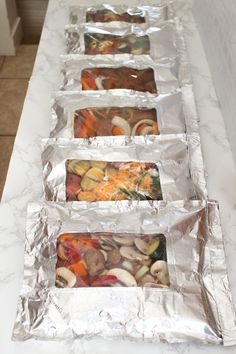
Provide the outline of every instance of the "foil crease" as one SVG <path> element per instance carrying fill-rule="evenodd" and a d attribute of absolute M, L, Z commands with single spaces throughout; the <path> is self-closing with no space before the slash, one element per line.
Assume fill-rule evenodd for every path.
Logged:
<path fill-rule="evenodd" d="M 127 54 L 119 55 L 97 55 L 95 56 L 75 54 L 61 55 L 62 71 L 61 69 L 62 77 L 62 81 L 61 90 L 74 91 L 82 91 L 81 76 L 82 71 L 86 69 L 105 68 L 118 68 L 125 67 L 139 70 L 152 69 L 154 72 L 154 79 L 159 94 L 164 94 L 172 92 L 179 88 L 178 74 L 179 70 L 179 61 L 176 59 L 167 59 L 160 62 L 154 62 L 149 56 L 140 56 Z M 126 89 L 128 93 L 130 90 Z"/>
<path fill-rule="evenodd" d="M 73 24 L 79 24 L 86 23 L 86 13 L 89 11 L 101 11 L 108 10 L 120 15 L 124 13 L 127 13 L 131 15 L 138 15 L 144 17 L 145 21 L 145 25 L 153 26 L 157 23 L 160 23 L 167 20 L 171 18 L 172 14 L 171 7 L 167 5 L 167 1 L 159 1 L 154 3 L 150 3 L 146 2 L 146 5 L 141 4 L 135 7 L 134 6 L 118 5 L 106 5 L 106 4 L 94 6 L 85 7 L 73 6 L 70 9 L 70 22 Z M 120 21 L 114 21 L 112 23 L 116 23 Z"/>
<path fill-rule="evenodd" d="M 200 143 L 200 138 L 198 134 L 194 133 L 189 135 L 181 134 L 154 136 L 120 137 L 109 137 L 82 139 L 73 139 L 69 140 L 61 138 L 55 139 L 42 139 L 43 151 L 42 155 L 43 173 L 44 195 L 46 200 L 55 201 L 66 201 L 66 169 L 65 165 L 66 161 L 71 159 L 86 160 L 108 161 L 113 162 L 136 161 L 140 162 L 155 163 L 159 171 L 161 188 L 163 199 L 169 201 L 186 199 L 202 199 L 207 198 L 206 183 Z"/>
<path fill-rule="evenodd" d="M 50 137 L 74 138 L 74 114 L 76 110 L 88 108 L 123 107 L 133 107 L 149 109 L 156 109 L 158 127 L 161 134 L 173 134 L 198 132 L 198 125 L 191 86 L 187 86 L 183 89 L 172 93 L 155 96 L 151 99 L 146 93 L 136 92 L 124 92 L 124 90 L 94 91 L 72 92 L 64 91 L 54 92 L 52 99 L 52 116 Z"/>
<path fill-rule="evenodd" d="M 134 202 L 123 201 L 118 202 L 78 203 L 33 203 L 29 205 L 26 233 L 26 242 L 24 268 L 24 281 L 17 308 L 17 314 L 13 332 L 13 340 L 26 340 L 31 338 L 56 340 L 63 339 L 100 337 L 117 339 L 122 338 L 138 341 L 158 342 L 162 341 L 171 343 L 189 341 L 201 344 L 215 344 L 232 345 L 236 344 L 236 317 L 227 276 L 223 243 L 218 206 L 215 201 L 200 201 L 152 202 L 148 201 Z M 170 283 L 170 289 L 153 288 L 86 288 L 60 289 L 55 287 L 56 244 L 58 235 L 65 232 L 100 232 L 149 234 L 162 233 L 166 237 Z"/>
<path fill-rule="evenodd" d="M 150 47 L 146 54 L 144 52 L 143 55 L 149 55 L 152 58 L 159 61 L 166 58 L 174 58 L 178 56 L 178 51 L 176 47 L 178 43 L 177 39 L 178 33 L 175 23 L 170 21 L 165 23 L 162 27 L 156 27 L 140 28 L 140 25 L 122 23 L 115 25 L 111 23 L 99 25 L 86 24 L 80 25 L 67 25 L 65 28 L 65 34 L 68 53 L 77 54 L 90 54 L 86 52 L 86 43 L 85 39 L 86 35 L 89 39 L 96 38 L 95 35 L 104 35 L 104 40 L 108 40 L 110 36 L 116 36 L 116 38 L 123 37 L 123 43 L 125 43 L 125 36 L 136 36 L 137 41 L 142 41 L 142 37 L 146 37 L 149 42 Z M 112 54 L 122 55 L 122 48 L 119 52 L 118 48 L 116 53 Z M 98 44 L 102 44 L 102 40 L 96 40 Z M 140 43 L 140 48 L 142 47 L 142 43 Z M 134 45 L 133 50 L 137 47 Z M 132 54 L 132 50 L 131 52 L 127 54 Z"/>

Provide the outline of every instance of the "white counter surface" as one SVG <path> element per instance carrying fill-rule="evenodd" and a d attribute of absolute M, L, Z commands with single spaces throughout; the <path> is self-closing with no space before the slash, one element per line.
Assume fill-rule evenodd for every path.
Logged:
<path fill-rule="evenodd" d="M 17 300 L 22 283 L 26 209 L 28 202 L 40 200 L 42 196 L 42 171 L 40 157 L 40 137 L 49 137 L 50 117 L 50 90 L 58 88 L 59 76 L 59 55 L 65 51 L 63 28 L 68 20 L 68 4 L 86 4 L 86 1 L 72 0 L 50 0 L 48 11 L 33 73 L 29 86 L 15 144 L 0 208 L 0 249 L 1 253 L 0 262 L 0 354 L 54 354 L 110 353 L 114 354 L 123 353 L 147 354 L 152 353 L 236 353 L 236 347 L 218 347 L 202 346 L 191 344 L 172 345 L 166 344 L 138 344 L 125 341 L 107 341 L 99 339 L 89 341 L 41 342 L 31 340 L 23 343 L 11 341 L 11 334 L 15 317 Z M 191 60 L 195 94 L 200 120 L 200 127 L 203 153 L 208 177 L 208 189 L 210 198 L 219 200 L 229 276 L 235 304 L 236 306 L 236 261 L 236 172 L 231 151 L 225 131 L 224 122 L 212 82 L 211 76 L 200 39 L 190 12 L 186 18 L 188 49 Z M 97 5 L 103 1 L 96 1 Z"/>

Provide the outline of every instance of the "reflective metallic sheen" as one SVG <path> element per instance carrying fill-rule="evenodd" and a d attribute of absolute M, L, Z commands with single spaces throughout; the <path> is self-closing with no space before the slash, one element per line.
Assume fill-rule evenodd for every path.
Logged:
<path fill-rule="evenodd" d="M 122 137 L 107 137 L 84 139 L 74 139 L 70 140 L 61 138 L 57 139 L 43 139 L 42 142 L 44 150 L 42 154 L 43 173 L 44 193 L 46 200 L 55 201 L 66 201 L 66 190 L 65 186 L 66 180 L 66 161 L 74 159 L 81 160 L 91 160 L 117 162 L 132 161 L 156 163 L 159 171 L 162 194 L 164 200 L 203 199 L 207 197 L 206 186 L 199 135 L 196 133 L 185 135 L 184 134 L 152 136 Z"/>
<path fill-rule="evenodd" d="M 62 204 L 48 203 L 29 204 L 26 237 L 24 281 L 19 300 L 13 335 L 13 340 L 25 340 L 30 338 L 43 339 L 59 339 L 100 337 L 113 339 L 122 338 L 139 341 L 160 342 L 160 341 L 172 343 L 189 341 L 198 343 L 232 345 L 236 344 L 236 318 L 227 276 L 223 243 L 217 202 L 211 201 L 141 202 L 125 202 L 73 203 Z M 57 237 L 64 232 L 104 232 L 148 234 L 160 233 L 165 235 L 168 258 L 168 266 L 170 277 L 170 288 L 134 288 L 121 287 L 60 289 L 55 287 L 55 266 L 57 258 L 56 249 Z"/>

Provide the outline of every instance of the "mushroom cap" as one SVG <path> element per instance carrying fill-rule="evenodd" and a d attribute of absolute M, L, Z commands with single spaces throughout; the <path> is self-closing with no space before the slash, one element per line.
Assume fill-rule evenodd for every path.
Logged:
<path fill-rule="evenodd" d="M 140 238 L 135 238 L 134 242 L 135 244 L 135 245 L 139 251 L 146 255 L 147 255 L 148 250 L 149 246 L 145 241 Z"/>
<path fill-rule="evenodd" d="M 127 246 L 123 246 L 120 248 L 120 252 L 122 256 L 123 257 L 130 260 L 136 260 L 141 261 L 146 260 L 150 257 L 149 256 L 142 254 L 134 249 L 135 248 Z"/>
<path fill-rule="evenodd" d="M 66 281 L 67 285 L 66 285 L 58 279 L 55 281 L 61 285 L 62 283 L 62 287 L 69 288 L 73 287 L 75 285 L 76 281 L 76 277 L 74 273 L 67 268 L 65 267 L 60 267 L 56 269 L 56 278 L 59 278 L 57 277 L 64 279 Z"/>
<path fill-rule="evenodd" d="M 158 281 L 162 284 L 167 285 L 169 284 L 169 275 L 167 266 L 167 262 L 162 260 L 159 260 L 152 264 L 150 271 L 152 275 L 156 277 Z"/>
<path fill-rule="evenodd" d="M 134 238 L 131 236 L 119 236 L 113 235 L 112 237 L 115 242 L 120 245 L 128 246 L 132 246 L 134 242 Z"/>
<path fill-rule="evenodd" d="M 167 262 L 162 260 L 157 260 L 156 262 L 152 264 L 150 271 L 152 275 L 156 276 L 159 272 L 165 272 L 169 271 L 167 269 Z"/>
<path fill-rule="evenodd" d="M 137 286 L 137 283 L 135 279 L 130 273 L 123 269 L 117 268 L 113 268 L 107 272 L 107 275 L 113 275 L 117 277 L 118 281 L 125 285 L 125 286 L 132 287 Z"/>

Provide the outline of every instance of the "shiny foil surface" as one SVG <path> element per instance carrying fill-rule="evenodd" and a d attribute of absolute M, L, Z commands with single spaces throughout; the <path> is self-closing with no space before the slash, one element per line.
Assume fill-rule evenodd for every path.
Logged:
<path fill-rule="evenodd" d="M 219 215 L 218 204 L 213 201 L 195 201 L 157 202 L 143 201 L 137 202 L 122 201 L 118 202 L 80 203 L 76 202 L 64 204 L 48 203 L 34 203 L 29 205 L 28 210 L 24 271 L 24 281 L 17 308 L 17 315 L 13 332 L 13 340 L 42 339 L 63 339 L 100 337 L 113 339 L 122 338 L 138 341 L 159 342 L 184 342 L 189 341 L 198 343 L 232 345 L 236 344 L 236 319 L 227 276 L 223 243 Z M 170 284 L 169 288 L 143 287 L 109 287 L 59 288 L 55 286 L 55 271 L 57 259 L 57 244 L 59 235 L 67 233 L 85 233 L 116 233 L 127 239 L 132 236 L 161 234 L 165 236 Z"/>
<path fill-rule="evenodd" d="M 132 6 L 120 5 L 108 5 L 104 4 L 85 7 L 74 6 L 70 8 L 70 21 L 72 24 L 91 23 L 125 22 L 137 24 L 141 25 L 143 24 L 151 26 L 157 23 L 160 23 L 165 21 L 171 17 L 171 7 L 167 5 L 167 1 L 160 1 L 148 4 L 146 1 L 146 5 L 142 4 L 136 7 Z"/>
<path fill-rule="evenodd" d="M 81 137 L 78 133 L 76 136 L 76 112 L 83 110 L 93 110 L 98 122 L 100 121 L 108 128 L 102 131 L 96 130 L 93 136 L 106 136 L 111 135 L 108 130 L 110 109 L 123 110 L 125 115 L 117 113 L 120 118 L 127 119 L 128 111 L 133 108 L 145 111 L 150 110 L 154 110 L 158 128 L 158 134 L 172 134 L 199 132 L 197 119 L 193 94 L 191 85 L 187 85 L 181 90 L 177 90 L 173 93 L 156 96 L 151 99 L 148 94 L 139 92 L 128 92 L 121 90 L 114 90 L 94 92 L 89 91 L 77 92 L 60 91 L 53 94 L 52 103 L 52 120 L 50 137 L 77 138 Z M 138 135 L 139 133 L 135 131 L 130 129 L 130 135 Z M 96 111 L 102 109 L 106 112 L 102 113 L 96 115 Z M 81 124 L 87 124 L 85 117 L 81 119 Z M 149 118 L 148 115 L 144 118 Z"/>
<path fill-rule="evenodd" d="M 66 182 L 67 178 L 66 167 L 68 160 L 91 161 L 114 163 L 141 163 L 154 164 L 158 170 L 160 188 L 163 200 L 202 199 L 207 197 L 205 177 L 200 144 L 200 139 L 198 134 L 193 133 L 189 135 L 182 134 L 176 135 L 144 136 L 130 137 L 108 137 L 85 139 L 73 139 L 69 140 L 61 138 L 57 139 L 42 139 L 43 151 L 42 155 L 43 173 L 44 195 L 46 200 L 55 201 L 66 201 Z M 96 176 L 92 177 L 90 173 L 89 177 L 96 181 L 107 181 L 107 173 L 95 170 Z M 88 167 L 83 173 L 78 172 L 81 177 L 87 176 Z M 72 186 L 78 177 L 72 174 Z M 92 190 L 89 186 L 86 190 Z M 126 184 L 122 187 L 128 188 Z M 69 172 L 76 172 L 72 170 Z M 99 172 L 99 178 L 97 172 Z"/>
<path fill-rule="evenodd" d="M 175 91 L 179 86 L 179 60 L 168 58 L 159 62 L 154 61 L 147 56 L 131 55 L 127 54 L 119 55 L 96 55 L 94 56 L 71 54 L 61 56 L 62 66 L 62 82 L 61 89 L 70 91 L 91 90 L 123 89 L 146 92 L 153 94 L 165 94 Z"/>
<path fill-rule="evenodd" d="M 144 55 L 148 55 L 152 58 L 158 60 L 177 57 L 178 53 L 177 48 L 178 42 L 177 38 L 178 34 L 174 22 L 167 22 L 161 27 L 149 27 L 145 29 L 133 24 L 132 25 L 124 23 L 114 25 L 113 23 L 98 25 L 87 24 L 81 25 L 67 25 L 65 28 L 65 32 L 67 48 L 67 52 L 75 54 L 101 55 L 114 54 L 121 55 L 125 54 Z"/>

